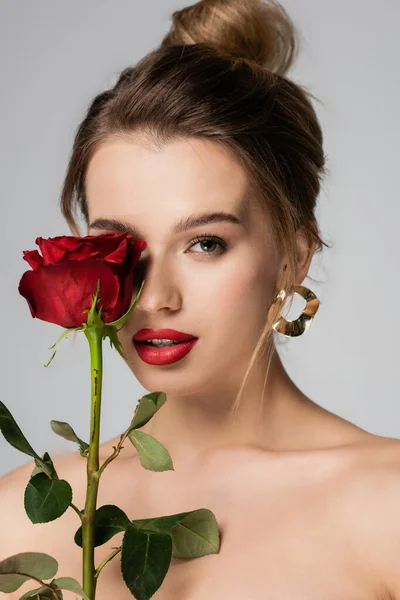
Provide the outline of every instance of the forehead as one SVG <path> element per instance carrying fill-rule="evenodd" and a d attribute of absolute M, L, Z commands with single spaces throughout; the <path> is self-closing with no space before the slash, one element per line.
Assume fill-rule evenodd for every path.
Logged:
<path fill-rule="evenodd" d="M 184 140 L 176 140 L 158 147 L 148 139 L 139 136 L 109 139 L 96 150 L 89 163 L 85 180 L 85 190 L 90 220 L 99 217 L 130 217 L 139 218 L 140 214 L 148 218 L 150 212 L 154 218 L 161 217 L 176 220 L 180 216 L 196 212 L 227 211 L 242 215 L 246 212 L 248 207 L 247 196 L 249 189 L 249 182 L 244 170 L 229 151 L 218 144 L 209 140 L 192 138 Z"/>

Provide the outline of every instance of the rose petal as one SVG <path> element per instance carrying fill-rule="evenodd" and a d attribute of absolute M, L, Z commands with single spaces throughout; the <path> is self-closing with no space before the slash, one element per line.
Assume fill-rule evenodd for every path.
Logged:
<path fill-rule="evenodd" d="M 83 239 L 89 240 L 92 244 L 93 243 L 100 253 L 103 258 L 107 259 L 109 255 L 113 254 L 122 244 L 122 248 L 126 247 L 124 244 L 125 240 L 133 240 L 133 238 L 128 232 L 124 232 L 120 234 L 113 233 L 109 234 L 105 234 L 94 236 L 87 236 Z M 111 262 L 115 261 L 112 258 Z"/>
<path fill-rule="evenodd" d="M 48 322 L 51 322 L 66 328 L 79 327 L 87 320 L 87 313 L 83 314 L 84 310 L 90 309 L 92 302 L 92 297 L 96 290 L 97 280 L 100 279 L 100 289 L 97 310 L 102 304 L 105 308 L 101 316 L 104 322 L 114 321 L 114 311 L 118 301 L 120 287 L 117 275 L 101 260 L 88 259 L 87 261 L 74 262 L 44 266 L 40 267 L 34 271 L 28 271 L 23 274 L 18 288 L 20 293 L 28 302 L 32 316 Z"/>
<path fill-rule="evenodd" d="M 99 253 L 95 246 L 87 243 L 81 238 L 70 236 L 61 236 L 57 238 L 50 238 L 46 239 L 39 237 L 36 240 L 37 245 L 38 244 L 43 256 L 43 265 L 55 264 L 72 257 L 76 258 L 77 260 L 85 258 L 93 258 L 99 255 Z"/>
<path fill-rule="evenodd" d="M 23 253 L 23 259 L 26 260 L 33 270 L 34 269 L 35 269 L 42 265 L 43 260 L 42 257 L 37 250 L 24 250 Z"/>

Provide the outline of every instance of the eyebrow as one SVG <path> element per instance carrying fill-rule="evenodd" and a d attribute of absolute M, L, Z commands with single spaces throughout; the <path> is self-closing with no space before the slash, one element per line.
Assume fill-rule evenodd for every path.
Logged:
<path fill-rule="evenodd" d="M 239 225 L 243 225 L 242 221 L 235 215 L 227 212 L 213 212 L 211 213 L 203 213 L 191 215 L 182 219 L 175 223 L 171 230 L 171 233 L 180 233 L 199 226 L 211 223 L 222 222 L 227 222 Z M 107 229 L 119 233 L 129 232 L 135 239 L 145 239 L 137 227 L 125 221 L 112 218 L 96 218 L 89 226 L 89 228 Z"/>

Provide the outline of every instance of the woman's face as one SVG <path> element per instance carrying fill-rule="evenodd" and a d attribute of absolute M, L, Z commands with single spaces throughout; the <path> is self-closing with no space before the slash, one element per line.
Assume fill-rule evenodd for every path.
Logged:
<path fill-rule="evenodd" d="M 127 224 L 137 229 L 139 238 L 148 242 L 137 266 L 137 281 L 134 297 L 143 278 L 145 282 L 138 304 L 118 335 L 129 366 L 143 387 L 148 390 L 161 390 L 177 396 L 200 394 L 232 386 L 234 390 L 243 376 L 267 316 L 282 265 L 273 243 L 270 227 L 254 199 L 248 195 L 248 181 L 244 171 L 228 151 L 211 141 L 196 139 L 175 141 L 156 150 L 143 136 L 110 140 L 99 147 L 89 164 L 86 181 L 86 191 L 89 213 L 89 234 L 94 235 L 115 231 L 107 222 L 90 225 L 100 219 L 112 219 L 124 222 L 119 231 L 127 230 Z M 149 365 L 140 358 L 132 342 L 132 336 L 141 328 L 172 328 L 199 338 L 191 352 L 178 362 L 162 366 Z M 173 232 L 177 222 L 196 214 L 223 212 L 234 216 L 238 222 L 216 221 L 186 230 Z M 196 237 L 205 235 L 214 239 L 204 242 L 194 241 Z"/>

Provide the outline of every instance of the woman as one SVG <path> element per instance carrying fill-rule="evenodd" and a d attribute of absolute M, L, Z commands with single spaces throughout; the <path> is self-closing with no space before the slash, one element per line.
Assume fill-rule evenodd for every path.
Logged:
<path fill-rule="evenodd" d="M 171 452 L 175 470 L 158 474 L 141 468 L 135 448 L 126 444 L 118 460 L 112 462 L 103 475 L 97 506 L 116 503 L 133 519 L 176 513 L 206 507 L 214 511 L 221 530 L 221 552 L 192 560 L 174 559 L 155 600 L 277 599 L 282 600 L 387 600 L 400 597 L 400 456 L 398 440 L 376 436 L 326 410 L 304 395 L 286 373 L 275 347 L 273 333 L 290 337 L 304 334 L 318 310 L 319 299 L 304 283 L 313 255 L 324 246 L 314 214 L 325 164 L 321 127 L 306 92 L 285 76 L 297 52 L 296 32 L 290 19 L 279 3 L 244 0 L 205 0 L 174 13 L 172 27 L 158 48 L 121 74 L 115 86 L 95 98 L 77 133 L 62 193 L 62 211 L 74 235 L 81 235 L 72 213 L 79 207 L 90 235 L 127 230 L 148 244 L 136 268 L 136 290 L 146 280 L 139 302 L 119 335 L 130 369 L 145 389 L 166 391 L 168 402 L 141 430 L 154 436 Z M 15 515 L 4 524 L 6 544 L 1 555 L 41 548 L 59 560 L 59 573 L 80 578 L 81 550 L 70 541 L 77 519 L 72 510 L 51 524 L 31 526 L 20 503 L 21 490 L 32 467 L 31 463 L 2 479 L 2 506 Z M 55 457 L 56 470 L 73 485 L 75 505 L 84 505 L 86 466 L 77 452 Z M 98 600 L 132 598 L 121 578 L 118 560 L 103 569 L 97 592 Z M 285 301 L 298 292 L 307 302 L 302 315 L 290 323 L 284 316 Z M 96 550 L 97 564 L 120 542 L 118 536 Z M 172 349 L 156 347 L 163 340 L 193 339 Z M 101 446 L 102 458 L 109 456 L 120 436 Z M 15 523 L 21 523 L 20 540 L 15 534 Z M 33 586 L 24 584 L 15 598 Z"/>

